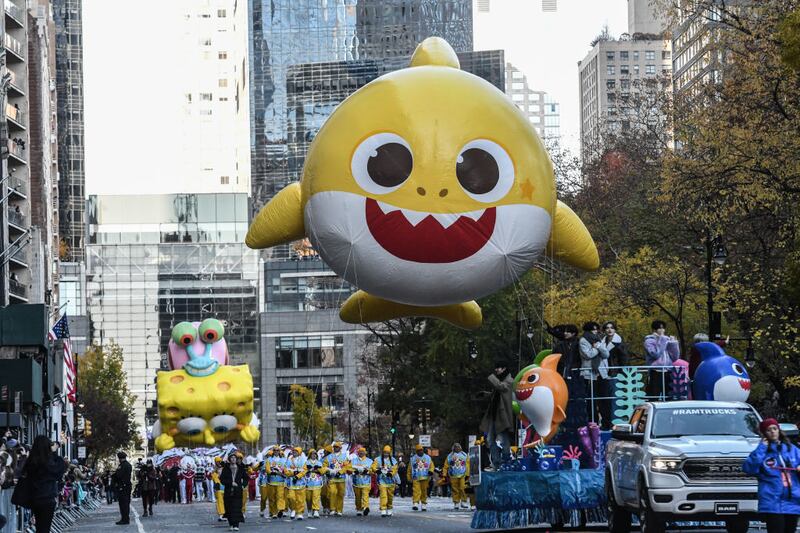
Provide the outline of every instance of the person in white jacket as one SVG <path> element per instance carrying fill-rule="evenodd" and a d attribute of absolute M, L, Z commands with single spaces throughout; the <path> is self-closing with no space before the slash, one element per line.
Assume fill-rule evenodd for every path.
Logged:
<path fill-rule="evenodd" d="M 602 422 L 603 427 L 609 425 L 612 416 L 611 411 L 611 393 L 608 380 L 608 367 L 609 351 L 601 341 L 599 324 L 595 322 L 589 322 L 583 325 L 583 334 L 579 342 L 579 351 L 581 359 L 581 375 L 586 381 L 586 389 L 590 394 L 588 405 L 589 410 L 588 415 L 593 422 Z"/>

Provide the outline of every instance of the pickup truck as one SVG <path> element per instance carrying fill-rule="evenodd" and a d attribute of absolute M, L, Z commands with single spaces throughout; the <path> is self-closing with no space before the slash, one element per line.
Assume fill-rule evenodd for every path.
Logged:
<path fill-rule="evenodd" d="M 633 512 L 638 516 L 642 533 L 663 533 L 667 521 L 693 522 L 702 521 L 724 521 L 729 533 L 745 533 L 751 519 L 756 519 L 757 505 L 757 480 L 741 471 L 743 462 L 759 442 L 758 425 L 761 419 L 755 409 L 746 403 L 713 401 L 646 402 L 636 408 L 628 423 L 615 426 L 608 444 L 605 462 L 605 482 L 608 506 L 608 526 L 612 533 L 630 531 Z"/>

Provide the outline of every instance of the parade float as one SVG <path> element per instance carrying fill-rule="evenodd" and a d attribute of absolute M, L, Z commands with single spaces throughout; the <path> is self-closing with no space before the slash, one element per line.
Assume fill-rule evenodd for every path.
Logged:
<path fill-rule="evenodd" d="M 156 449 L 160 452 L 177 447 L 195 448 L 239 441 L 253 443 L 258 440 L 259 431 L 253 415 L 254 394 L 252 377 L 248 365 L 229 365 L 229 356 L 222 323 L 214 318 L 208 318 L 200 322 L 181 322 L 173 328 L 168 350 L 170 370 L 158 372 L 156 382 L 159 419 L 153 431 Z"/>

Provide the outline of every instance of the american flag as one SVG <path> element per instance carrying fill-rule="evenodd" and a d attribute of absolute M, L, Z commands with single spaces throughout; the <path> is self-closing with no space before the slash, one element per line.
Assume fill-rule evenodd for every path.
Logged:
<path fill-rule="evenodd" d="M 63 339 L 64 353 L 64 369 L 65 385 L 64 389 L 70 402 L 76 403 L 76 370 L 72 353 L 70 339 L 67 315 L 65 314 L 55 323 L 48 333 L 48 337 L 50 341 L 54 341 L 58 339 Z"/>

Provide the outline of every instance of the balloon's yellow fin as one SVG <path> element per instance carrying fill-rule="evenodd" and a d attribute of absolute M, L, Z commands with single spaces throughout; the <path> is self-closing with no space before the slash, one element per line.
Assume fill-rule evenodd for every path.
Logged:
<path fill-rule="evenodd" d="M 285 187 L 262 208 L 249 227 L 245 242 L 248 247 L 254 249 L 261 249 L 298 240 L 306 237 L 305 232 L 302 205 L 300 182 L 294 182 Z"/>
<path fill-rule="evenodd" d="M 585 270 L 596 270 L 599 266 L 599 255 L 595 244 L 588 230 L 574 211 L 561 201 L 557 202 L 551 235 L 547 248 L 548 255 L 577 268 Z"/>
<path fill-rule="evenodd" d="M 476 329 L 482 324 L 482 311 L 475 301 L 443 306 L 434 307 L 418 306 L 403 304 L 376 297 L 362 291 L 357 291 L 344 303 L 340 311 L 340 317 L 344 322 L 356 324 L 372 322 L 379 322 L 404 317 L 421 316 L 441 319 L 463 329 Z"/>

